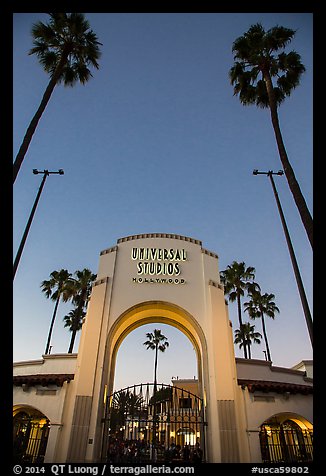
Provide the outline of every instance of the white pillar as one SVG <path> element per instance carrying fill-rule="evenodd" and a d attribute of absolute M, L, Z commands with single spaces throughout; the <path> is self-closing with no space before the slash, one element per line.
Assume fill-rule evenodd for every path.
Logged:
<path fill-rule="evenodd" d="M 58 438 L 59 430 L 61 430 L 62 424 L 52 423 L 51 423 L 47 444 L 45 456 L 44 460 L 44 464 L 49 462 L 51 463 L 55 461 L 55 451 Z"/>

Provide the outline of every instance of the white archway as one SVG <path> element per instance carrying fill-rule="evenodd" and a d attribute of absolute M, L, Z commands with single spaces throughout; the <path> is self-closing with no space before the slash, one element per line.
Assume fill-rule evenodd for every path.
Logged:
<path fill-rule="evenodd" d="M 207 427 L 207 457 L 209 462 L 239 462 L 239 447 L 238 416 L 236 404 L 237 381 L 232 332 L 218 270 L 217 255 L 202 248 L 200 241 L 178 235 L 150 234 L 132 236 L 118 240 L 118 245 L 102 252 L 97 280 L 94 285 L 80 342 L 76 374 L 72 385 L 74 396 L 69 413 L 69 426 L 62 431 L 62 452 L 64 459 L 73 462 L 96 461 L 100 454 L 104 409 L 104 396 L 113 392 L 117 353 L 123 339 L 133 330 L 144 324 L 161 323 L 173 326 L 187 336 L 195 349 L 198 365 L 199 396 L 203 399 L 207 421 L 213 423 Z M 159 277 L 145 276 L 152 271 L 152 267 Z M 154 263 L 154 267 L 143 265 L 146 260 Z"/>
<path fill-rule="evenodd" d="M 197 360 L 197 364 L 199 387 L 201 392 L 200 397 L 204 398 L 205 392 L 203 385 L 203 351 L 207 346 L 204 334 L 198 323 L 187 311 L 171 303 L 156 301 L 147 301 L 134 306 L 121 314 L 112 327 L 107 337 L 106 352 L 104 368 L 107 373 L 106 391 L 109 395 L 113 392 L 113 388 L 117 353 L 120 346 L 123 341 L 128 334 L 142 325 L 154 323 L 161 323 L 173 326 L 183 333 L 190 341 L 194 347 Z"/>

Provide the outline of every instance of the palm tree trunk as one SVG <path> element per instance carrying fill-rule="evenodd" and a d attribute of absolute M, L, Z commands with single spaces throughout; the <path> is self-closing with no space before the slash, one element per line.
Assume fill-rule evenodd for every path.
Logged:
<path fill-rule="evenodd" d="M 76 336 L 77 332 L 76 330 L 73 330 L 72 333 L 69 347 L 68 352 L 68 353 L 72 353 L 73 349 Z"/>
<path fill-rule="evenodd" d="M 266 329 L 265 325 L 264 316 L 263 312 L 261 310 L 262 328 L 264 337 L 266 348 L 268 361 L 272 362 L 269 346 L 268 342 Z"/>
<path fill-rule="evenodd" d="M 241 306 L 240 295 L 241 294 L 237 293 L 237 298 L 238 312 L 239 324 L 241 330 L 243 325 L 242 321 Z M 243 340 L 244 357 L 247 359 L 248 358 L 247 353 L 247 348 L 245 340 Z"/>
<path fill-rule="evenodd" d="M 26 132 L 22 143 L 16 157 L 15 161 L 13 165 L 13 184 L 15 181 L 17 176 L 27 151 L 38 123 L 48 103 L 53 91 L 62 72 L 63 67 L 67 60 L 68 55 L 63 55 L 53 75 L 50 80 L 42 98 L 40 105 L 32 119 Z"/>
<path fill-rule="evenodd" d="M 86 294 L 86 290 L 82 293 L 77 309 L 77 316 L 80 316 L 83 310 L 83 308 L 85 304 Z M 72 332 L 72 334 L 70 344 L 68 351 L 68 353 L 72 353 L 73 348 L 77 332 L 76 326 L 78 326 L 78 322 L 77 321 Z"/>
<path fill-rule="evenodd" d="M 68 352 L 68 353 L 72 353 L 76 336 L 77 334 L 77 328 L 78 322 L 75 322 L 72 327 L 72 333 L 69 347 Z"/>
<path fill-rule="evenodd" d="M 276 101 L 275 101 L 272 82 L 268 72 L 264 72 L 264 77 L 269 99 L 271 118 L 280 157 L 285 174 L 286 177 L 297 207 L 312 248 L 313 246 L 313 220 L 301 191 L 300 187 L 297 181 L 293 170 L 290 164 L 284 144 L 279 124 Z"/>
<path fill-rule="evenodd" d="M 61 295 L 59 293 L 56 301 L 54 310 L 50 326 L 47 342 L 45 352 L 45 354 L 48 354 L 49 352 L 50 345 L 53 328 L 55 320 L 58 307 Z"/>
<path fill-rule="evenodd" d="M 158 344 L 156 344 L 155 352 L 155 356 L 154 373 L 154 392 L 156 391 L 157 381 L 157 369 L 158 353 Z"/>

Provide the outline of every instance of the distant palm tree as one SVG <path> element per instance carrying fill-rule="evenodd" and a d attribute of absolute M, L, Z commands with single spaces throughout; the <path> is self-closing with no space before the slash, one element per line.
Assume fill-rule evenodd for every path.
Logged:
<path fill-rule="evenodd" d="M 133 415 L 137 412 L 139 412 L 143 403 L 143 398 L 139 393 L 138 395 L 128 390 L 120 390 L 122 391 L 115 392 L 112 399 L 112 407 L 123 414 L 129 414 Z"/>
<path fill-rule="evenodd" d="M 256 285 L 253 281 L 255 277 L 255 268 L 251 267 L 246 267 L 244 262 L 240 262 L 233 261 L 231 265 L 228 265 L 226 269 L 220 272 L 221 281 L 224 287 L 224 291 L 229 297 L 230 302 L 237 301 L 238 313 L 239 325 L 240 330 L 243 324 L 242 320 L 241 303 L 241 297 L 244 296 L 244 291 L 251 287 Z M 244 353 L 244 357 L 247 358 L 247 347 L 245 341 L 243 345 Z"/>
<path fill-rule="evenodd" d="M 294 51 L 277 53 L 290 43 L 295 34 L 295 30 L 277 26 L 265 31 L 261 24 L 257 23 L 251 26 L 247 32 L 234 41 L 232 49 L 236 62 L 229 72 L 231 83 L 234 87 L 234 95 L 238 95 L 241 103 L 245 105 L 255 104 L 259 107 L 270 109 L 272 123 L 279 152 L 280 159 L 290 188 L 310 242 L 313 247 L 313 221 L 287 155 L 280 128 L 278 114 L 278 107 L 293 90 L 299 85 L 301 76 L 305 70 L 299 54 Z M 276 80 L 274 85 L 272 79 Z"/>
<path fill-rule="evenodd" d="M 245 309 L 249 315 L 251 319 L 261 318 L 262 324 L 262 328 L 266 347 L 267 357 L 268 361 L 272 361 L 268 342 L 265 322 L 264 315 L 274 319 L 275 315 L 279 310 L 274 301 L 276 295 L 265 293 L 262 296 L 261 291 L 257 290 L 249 293 L 250 301 L 244 303 Z"/>
<path fill-rule="evenodd" d="M 64 327 L 68 327 L 71 332 L 72 332 L 68 353 L 72 353 L 76 336 L 77 332 L 81 329 L 83 324 L 83 320 L 86 314 L 86 312 L 81 309 L 80 310 L 78 307 L 72 310 L 63 318 L 65 322 Z"/>
<path fill-rule="evenodd" d="M 69 289 L 69 285 L 71 285 L 71 274 L 66 269 L 62 269 L 59 271 L 53 271 L 50 275 L 50 279 L 42 281 L 41 288 L 47 298 L 51 298 L 51 300 L 55 301 L 55 305 L 48 336 L 45 352 L 45 355 L 49 353 L 51 338 L 54 324 L 60 299 L 66 302 L 70 299 L 71 295 Z"/>
<path fill-rule="evenodd" d="M 148 340 L 143 343 L 147 348 L 147 350 L 150 349 L 155 350 L 155 354 L 154 375 L 154 391 L 156 391 L 157 381 L 157 371 L 158 351 L 164 352 L 167 348 L 168 348 L 169 344 L 166 337 L 161 332 L 161 330 L 156 329 L 155 328 L 153 333 L 147 333 L 146 336 Z"/>
<path fill-rule="evenodd" d="M 77 332 L 81 329 L 83 319 L 86 314 L 87 305 L 91 292 L 93 283 L 96 278 L 96 274 L 94 274 L 88 268 L 84 268 L 82 271 L 78 270 L 74 273 L 74 277 L 72 277 L 67 288 L 67 292 L 72 300 L 76 307 L 71 313 L 73 312 L 73 316 L 67 317 L 70 316 L 69 315 L 64 318 L 66 322 L 65 327 L 70 327 L 72 334 L 68 353 L 72 353 L 73 348 Z M 70 320 L 71 317 L 73 318 L 71 323 L 73 325 L 67 324 Z"/>
<path fill-rule="evenodd" d="M 141 413 L 142 406 L 144 401 L 142 395 L 137 395 L 133 393 L 128 390 L 122 390 L 114 393 L 111 403 L 110 422 L 110 426 L 113 430 L 117 430 L 121 427 L 126 424 L 127 415 L 131 415 L 133 417 L 136 415 L 140 417 Z"/>
<path fill-rule="evenodd" d="M 32 26 L 32 30 L 33 42 L 34 46 L 29 52 L 29 54 L 36 54 L 42 67 L 50 76 L 50 80 L 41 101 L 40 105 L 30 123 L 13 165 L 13 179 L 14 183 L 38 123 L 47 105 L 53 91 L 56 85 L 63 82 L 65 86 L 72 86 L 79 81 L 80 83 L 85 84 L 92 76 L 89 66 L 99 68 L 98 61 L 100 54 L 99 46 L 101 43 L 97 41 L 97 37 L 90 27 L 89 23 L 84 17 L 83 13 L 49 13 L 50 19 L 48 23 L 38 22 Z"/>
<path fill-rule="evenodd" d="M 260 339 L 262 336 L 259 332 L 255 332 L 254 330 L 255 326 L 254 325 L 250 325 L 250 323 L 244 323 L 240 328 L 240 329 L 235 330 L 235 338 L 234 342 L 235 344 L 239 344 L 240 349 L 244 344 L 245 342 L 248 352 L 248 358 L 251 359 L 251 348 L 252 342 L 259 344 L 261 343 Z"/>

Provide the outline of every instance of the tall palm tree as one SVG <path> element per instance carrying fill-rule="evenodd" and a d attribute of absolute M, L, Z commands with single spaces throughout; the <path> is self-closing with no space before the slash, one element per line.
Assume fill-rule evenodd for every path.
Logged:
<path fill-rule="evenodd" d="M 256 327 L 254 325 L 250 325 L 250 323 L 244 323 L 240 328 L 240 329 L 235 330 L 235 338 L 234 343 L 239 345 L 240 348 L 244 346 L 244 342 L 246 346 L 248 351 L 248 358 L 251 359 L 251 348 L 252 342 L 259 344 L 261 343 L 260 339 L 262 336 L 259 332 L 255 332 L 254 328 Z"/>
<path fill-rule="evenodd" d="M 76 336 L 77 332 L 81 329 L 83 324 L 83 320 L 86 314 L 86 312 L 81 309 L 76 308 L 72 310 L 63 318 L 65 323 L 63 327 L 68 327 L 71 332 L 72 332 L 71 337 L 68 353 L 72 353 Z"/>
<path fill-rule="evenodd" d="M 147 348 L 148 349 L 146 350 L 151 349 L 155 351 L 154 377 L 154 391 L 156 390 L 157 382 L 157 367 L 158 355 L 158 351 L 164 352 L 169 346 L 169 342 L 167 341 L 167 337 L 162 334 L 160 330 L 156 329 L 155 328 L 153 333 L 146 333 L 146 336 L 148 340 L 143 343 Z"/>
<path fill-rule="evenodd" d="M 73 321 L 71 322 L 72 326 L 67 324 L 69 317 L 66 321 L 65 327 L 69 326 L 72 333 L 70 344 L 68 351 L 68 353 L 72 353 L 73 348 L 77 332 L 82 328 L 82 321 L 86 313 L 87 304 L 91 293 L 93 283 L 96 278 L 96 274 L 94 274 L 87 268 L 75 271 L 74 275 L 71 279 L 67 288 L 67 292 L 72 300 L 76 307 L 73 311 Z"/>
<path fill-rule="evenodd" d="M 257 23 L 251 26 L 246 33 L 235 40 L 232 47 L 235 62 L 229 73 L 231 83 L 234 87 L 234 95 L 238 95 L 241 103 L 245 105 L 255 104 L 259 107 L 270 109 L 271 118 L 280 157 L 285 174 L 306 231 L 311 246 L 313 246 L 313 221 L 287 155 L 280 128 L 278 113 L 278 107 L 293 90 L 299 85 L 301 76 L 305 70 L 299 54 L 293 50 L 286 54 L 283 50 L 290 43 L 295 34 L 295 30 L 277 26 L 265 31 L 261 24 Z"/>
<path fill-rule="evenodd" d="M 228 265 L 226 269 L 220 272 L 221 281 L 224 286 L 224 292 L 228 295 L 230 302 L 237 301 L 238 312 L 239 328 L 241 328 L 243 324 L 242 320 L 241 303 L 241 297 L 244 296 L 244 291 L 251 287 L 256 285 L 253 281 L 255 277 L 255 268 L 251 267 L 246 267 L 244 262 L 240 262 L 233 261 L 231 265 Z M 245 341 L 243 345 L 245 359 L 247 357 L 247 347 Z"/>
<path fill-rule="evenodd" d="M 275 318 L 275 314 L 280 312 L 274 301 L 276 295 L 272 294 L 264 293 L 263 296 L 259 290 L 255 290 L 249 294 L 250 301 L 244 303 L 245 309 L 249 315 L 252 319 L 261 318 L 262 326 L 263 333 L 266 347 L 267 357 L 269 361 L 272 361 L 271 356 L 270 350 L 268 342 L 265 322 L 264 317 L 265 315 L 273 319 Z"/>
<path fill-rule="evenodd" d="M 60 299 L 66 302 L 70 299 L 71 295 L 69 288 L 71 285 L 71 274 L 66 269 L 62 269 L 59 271 L 53 271 L 50 275 L 50 279 L 42 281 L 41 288 L 47 298 L 51 298 L 51 300 L 55 301 L 55 305 L 50 327 L 46 346 L 45 350 L 45 354 L 49 353 L 51 338 L 54 324 Z"/>
<path fill-rule="evenodd" d="M 50 13 L 50 19 L 48 23 L 38 22 L 32 26 L 32 30 L 33 42 L 34 46 L 29 52 L 29 54 L 36 54 L 42 67 L 50 76 L 50 80 L 42 98 L 40 105 L 30 123 L 13 165 L 13 179 L 14 183 L 38 123 L 47 105 L 53 91 L 56 85 L 63 82 L 65 86 L 72 86 L 79 81 L 81 84 L 85 84 L 92 76 L 89 66 L 99 68 L 98 61 L 100 54 L 99 46 L 101 43 L 97 41 L 97 37 L 90 27 L 89 23 L 84 17 L 83 13 Z"/>

